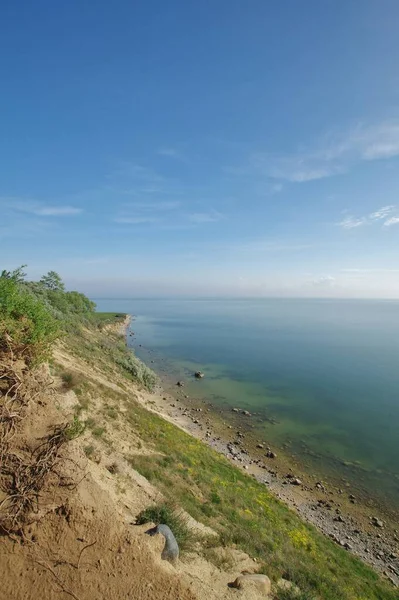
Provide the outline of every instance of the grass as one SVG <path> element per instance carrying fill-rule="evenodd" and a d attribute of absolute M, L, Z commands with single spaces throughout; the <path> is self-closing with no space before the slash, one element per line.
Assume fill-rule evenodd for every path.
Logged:
<path fill-rule="evenodd" d="M 63 386 L 65 390 L 71 390 L 78 387 L 81 381 L 81 377 L 77 374 L 72 372 L 62 372 L 61 375 L 61 379 L 63 383 Z"/>
<path fill-rule="evenodd" d="M 397 594 L 391 586 L 380 579 L 374 571 L 306 523 L 270 494 L 265 487 L 233 466 L 222 456 L 174 426 L 132 402 L 128 417 L 134 431 L 153 449 L 162 455 L 134 456 L 129 458 L 130 464 L 159 488 L 167 499 L 177 503 L 196 519 L 214 528 L 225 545 L 236 545 L 264 565 L 264 571 L 275 581 L 283 576 L 298 585 L 303 594 L 303 598 L 322 598 L 326 600 L 397 600 Z M 287 598 L 289 593 L 281 590 L 281 598 Z"/>
<path fill-rule="evenodd" d="M 79 420 L 78 416 L 75 415 L 72 421 L 67 427 L 64 432 L 66 439 L 70 440 L 74 439 L 79 436 L 84 432 L 85 428 L 85 424 Z"/>
<path fill-rule="evenodd" d="M 187 520 L 183 513 L 174 505 L 170 503 L 163 503 L 148 508 L 141 512 L 136 519 L 136 524 L 139 525 L 147 523 L 153 523 L 156 525 L 162 524 L 166 525 L 170 528 L 174 535 L 178 544 L 180 552 L 183 553 L 192 550 L 194 544 L 196 540 L 195 536 L 189 528 L 187 524 Z"/>
<path fill-rule="evenodd" d="M 92 445 L 88 445 L 84 447 L 85 456 L 86 455 L 89 459 L 92 456 L 95 450 L 94 446 Z"/>
<path fill-rule="evenodd" d="M 119 335 L 109 332 L 105 333 L 93 327 L 75 331 L 75 332 L 68 335 L 67 343 L 74 355 L 84 360 L 90 365 L 100 370 L 111 378 L 117 371 L 129 380 L 150 391 L 154 389 L 157 379 L 155 373 L 137 358 L 134 354 L 132 350 L 127 347 L 124 339 Z"/>
<path fill-rule="evenodd" d="M 399 600 L 396 591 L 370 568 L 306 523 L 268 492 L 265 486 L 255 481 L 205 444 L 195 439 L 155 414 L 148 411 L 132 399 L 126 403 L 126 394 L 113 391 L 113 404 L 125 403 L 128 411 L 124 416 L 143 443 L 154 451 L 152 455 L 126 457 L 132 466 L 156 486 L 167 500 L 168 509 L 155 507 L 141 517 L 153 522 L 161 520 L 175 531 L 176 524 L 170 521 L 174 511 L 169 507 L 178 505 L 199 521 L 217 531 L 222 544 L 239 548 L 258 560 L 262 570 L 275 582 L 282 577 L 297 584 L 301 591 L 300 600 Z M 137 359 L 126 347 L 120 336 L 97 331 L 81 332 L 76 336 L 69 336 L 68 341 L 76 354 L 98 369 L 110 379 L 119 373 L 143 387 L 150 387 L 136 365 Z M 87 419 L 86 424 L 95 437 L 102 437 L 106 430 L 91 419 Z M 290 600 L 294 597 L 292 591 L 280 590 L 278 600 Z M 114 418 L 114 407 L 107 404 L 104 411 L 108 418 Z M 207 548 L 204 541 L 204 549 L 213 555 L 212 548 Z M 104 394 L 110 395 L 110 390 L 104 390 Z"/>
<path fill-rule="evenodd" d="M 122 313 L 106 312 L 95 312 L 92 317 L 92 321 L 95 325 L 101 329 L 106 325 L 111 324 L 117 323 L 121 323 L 126 319 L 126 314 Z"/>

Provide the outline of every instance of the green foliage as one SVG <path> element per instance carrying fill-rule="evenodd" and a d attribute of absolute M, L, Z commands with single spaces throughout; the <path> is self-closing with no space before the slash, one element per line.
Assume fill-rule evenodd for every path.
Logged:
<path fill-rule="evenodd" d="M 278 500 L 262 485 L 232 465 L 222 456 L 162 418 L 131 401 L 131 410 L 126 414 L 134 430 L 148 447 L 153 450 L 153 454 L 142 456 L 136 455 L 129 457 L 129 463 L 155 485 L 167 499 L 177 503 L 196 519 L 211 527 L 219 533 L 221 542 L 228 546 L 235 545 L 257 559 L 274 582 L 284 576 L 298 586 L 301 591 L 300 600 L 353 600 L 357 599 L 378 600 L 396 600 L 397 596 L 393 587 L 381 580 L 373 570 L 303 521 Z M 292 600 L 292 592 L 280 590 L 278 600 Z M 157 521 L 156 515 L 151 515 L 152 520 Z"/>
<path fill-rule="evenodd" d="M 168 503 L 164 503 L 149 507 L 144 510 L 137 516 L 136 523 L 138 526 L 146 523 L 153 523 L 156 525 L 163 524 L 168 526 L 174 534 L 180 550 L 182 552 L 191 550 L 195 541 L 195 536 L 189 528 L 187 523 L 187 519 L 182 512 L 182 511 L 172 504 Z"/>
<path fill-rule="evenodd" d="M 71 440 L 76 438 L 77 437 L 78 437 L 84 432 L 85 428 L 85 424 L 79 420 L 78 416 L 74 416 L 73 420 L 67 427 L 64 432 L 65 437 L 67 440 Z"/>
<path fill-rule="evenodd" d="M 92 428 L 92 432 L 93 436 L 98 437 L 96 438 L 102 437 L 105 432 L 105 428 L 103 427 L 98 427 L 100 426 Z"/>
<path fill-rule="evenodd" d="M 25 280 L 26 274 L 23 269 L 28 265 L 23 265 L 12 271 L 2 270 L 1 274 L 0 275 L 1 278 L 11 279 L 17 283 L 21 283 Z"/>
<path fill-rule="evenodd" d="M 40 279 L 40 284 L 45 288 L 52 291 L 65 291 L 65 286 L 59 274 L 54 271 L 50 271 Z"/>
<path fill-rule="evenodd" d="M 34 297 L 19 281 L 19 276 L 0 276 L 0 351 L 11 351 L 16 356 L 23 357 L 27 363 L 35 363 L 47 358 L 51 345 L 59 334 L 59 328 L 55 320 L 47 308 L 39 299 Z"/>
<path fill-rule="evenodd" d="M 61 380 L 62 378 L 63 385 L 66 390 L 70 390 L 79 385 L 80 381 L 80 379 L 78 375 L 74 373 L 68 372 L 63 372 L 61 375 Z"/>
<path fill-rule="evenodd" d="M 136 357 L 132 352 L 128 351 L 128 352 L 116 357 L 115 359 L 116 363 L 134 379 L 142 384 L 147 389 L 151 391 L 154 389 L 157 379 L 155 373 Z"/>
<path fill-rule="evenodd" d="M 94 446 L 92 445 L 88 445 L 84 447 L 85 456 L 86 455 L 89 459 L 92 456 L 95 450 Z"/>

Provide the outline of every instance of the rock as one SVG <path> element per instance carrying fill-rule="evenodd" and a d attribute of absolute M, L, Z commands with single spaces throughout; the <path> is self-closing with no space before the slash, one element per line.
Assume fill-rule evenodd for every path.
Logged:
<path fill-rule="evenodd" d="M 299 486 L 302 485 L 302 481 L 298 478 L 293 478 L 295 479 L 291 479 L 290 483 L 293 485 Z"/>
<path fill-rule="evenodd" d="M 339 516 L 334 517 L 333 521 L 334 519 L 334 521 L 344 523 L 344 520 L 341 515 L 337 515 Z"/>
<path fill-rule="evenodd" d="M 184 386 L 184 382 L 180 381 L 179 381 L 175 384 L 179 387 L 183 387 Z"/>
<path fill-rule="evenodd" d="M 294 583 L 290 581 L 283 578 L 282 578 L 277 581 L 276 587 L 280 590 L 285 591 L 289 591 L 290 593 L 290 597 L 295 597 L 300 595 L 301 591 Z"/>
<path fill-rule="evenodd" d="M 199 379 L 204 377 L 204 373 L 200 371 L 198 371 L 194 373 L 195 378 Z"/>
<path fill-rule="evenodd" d="M 384 525 L 383 521 L 382 521 L 376 517 L 372 517 L 371 520 L 372 523 L 375 527 L 382 528 L 384 527 Z"/>
<path fill-rule="evenodd" d="M 270 579 L 266 575 L 260 574 L 245 574 L 237 577 L 236 579 L 230 586 L 237 589 L 243 590 L 247 589 L 254 588 L 261 593 L 266 596 L 270 595 L 271 591 L 271 583 Z"/>
<path fill-rule="evenodd" d="M 259 443 L 256 447 L 260 449 L 263 449 L 264 448 L 263 444 Z"/>
<path fill-rule="evenodd" d="M 251 413 L 249 411 L 245 410 L 244 411 L 243 409 L 242 414 L 246 416 L 251 416 Z"/>
<path fill-rule="evenodd" d="M 348 550 L 352 550 L 352 546 L 347 542 L 346 541 L 343 545 L 344 548 Z"/>
<path fill-rule="evenodd" d="M 241 411 L 237 408 L 233 408 L 232 411 L 233 412 L 238 413 Z"/>
<path fill-rule="evenodd" d="M 275 452 L 269 450 L 266 454 L 266 457 L 273 459 L 275 459 L 277 455 L 276 454 Z"/>

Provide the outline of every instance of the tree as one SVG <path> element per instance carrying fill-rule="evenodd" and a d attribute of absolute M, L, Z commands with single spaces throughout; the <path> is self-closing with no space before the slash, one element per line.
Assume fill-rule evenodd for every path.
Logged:
<path fill-rule="evenodd" d="M 25 271 L 24 273 L 24 268 L 28 265 L 23 265 L 12 271 L 2 270 L 0 277 L 4 279 L 10 279 L 14 281 L 16 283 L 20 283 L 24 282 L 26 275 Z"/>
<path fill-rule="evenodd" d="M 46 275 L 43 276 L 40 280 L 41 285 L 47 289 L 53 291 L 65 291 L 65 286 L 60 276 L 57 272 L 53 271 L 49 271 Z"/>

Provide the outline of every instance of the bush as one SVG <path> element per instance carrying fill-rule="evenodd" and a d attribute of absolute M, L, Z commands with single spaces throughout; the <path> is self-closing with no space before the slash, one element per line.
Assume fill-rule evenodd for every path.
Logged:
<path fill-rule="evenodd" d="M 27 291 L 22 285 L 12 278 L 0 277 L 0 351 L 11 351 L 14 356 L 24 358 L 28 364 L 39 362 L 47 358 L 52 344 L 59 335 L 59 328 L 55 320 L 42 302 Z"/>
<path fill-rule="evenodd" d="M 151 392 L 154 388 L 157 380 L 155 373 L 137 358 L 136 358 L 132 352 L 125 350 L 126 354 L 115 358 L 116 363 L 121 367 L 138 382 L 142 384 L 147 389 Z"/>
<path fill-rule="evenodd" d="M 153 523 L 156 525 L 163 524 L 168 526 L 174 534 L 180 550 L 182 552 L 191 550 L 195 541 L 195 536 L 189 528 L 187 523 L 187 519 L 184 515 L 183 512 L 171 504 L 167 503 L 164 503 L 149 507 L 141 512 L 136 519 L 136 524 L 141 525 L 147 523 Z"/>

